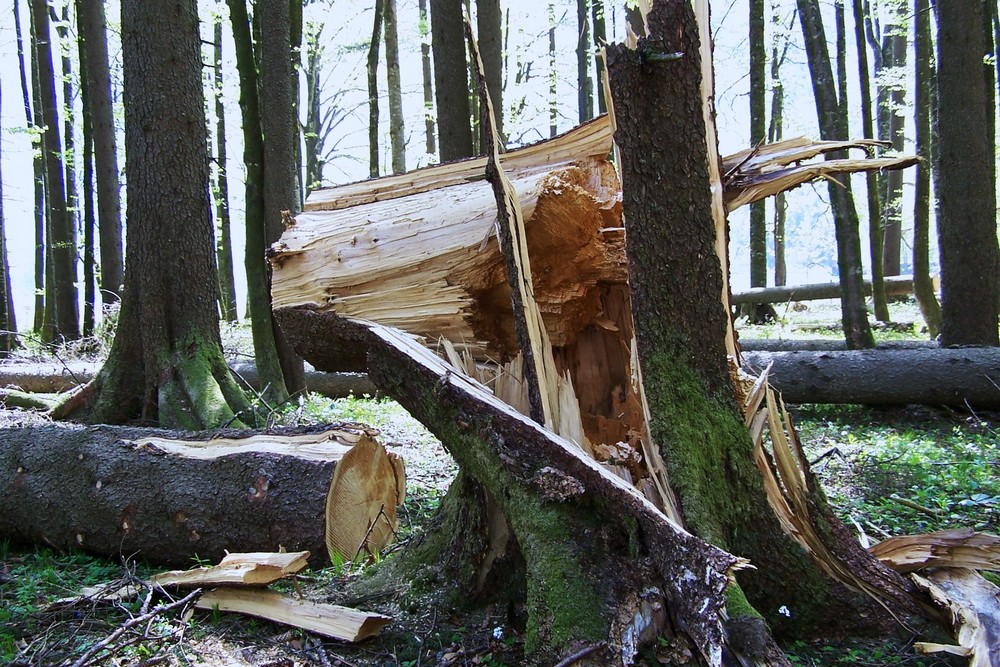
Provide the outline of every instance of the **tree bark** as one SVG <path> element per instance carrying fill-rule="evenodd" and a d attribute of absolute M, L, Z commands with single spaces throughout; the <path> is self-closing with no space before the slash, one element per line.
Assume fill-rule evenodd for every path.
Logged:
<path fill-rule="evenodd" d="M 890 318 L 884 285 L 883 254 L 884 243 L 879 200 L 878 175 L 870 171 L 866 176 L 869 231 L 869 250 L 872 268 L 873 306 L 875 316 L 878 321 L 888 322 Z M 866 139 L 874 139 L 874 122 L 873 117 L 867 43 L 865 36 L 864 17 L 861 0 L 853 0 L 853 13 L 859 73 L 863 134 Z"/>
<path fill-rule="evenodd" d="M 425 129 L 425 153 L 434 154 L 437 150 L 436 146 L 433 81 L 431 62 L 431 50 L 429 20 L 429 15 L 427 9 L 427 0 L 419 0 L 418 4 L 420 19 L 421 56 Z"/>
<path fill-rule="evenodd" d="M 400 75 L 398 34 L 398 24 L 396 10 L 396 0 L 384 0 L 384 11 L 383 23 L 386 52 L 387 79 L 390 125 L 390 138 L 392 158 L 392 173 L 401 173 L 406 171 L 405 131 L 402 106 L 402 95 Z"/>
<path fill-rule="evenodd" d="M 829 192 L 836 234 L 839 277 L 843 286 L 841 297 L 843 328 L 850 348 L 867 348 L 875 346 L 869 323 L 862 290 L 863 280 L 858 218 L 848 178 L 843 178 L 843 182 L 829 181 Z M 847 109 L 840 106 L 834 82 L 818 0 L 796 0 L 808 58 L 821 136 L 825 139 L 847 138 Z M 830 153 L 826 158 L 835 159 L 840 156 Z"/>
<path fill-rule="evenodd" d="M 874 405 L 945 405 L 963 409 L 996 410 L 1000 405 L 1000 392 L 991 378 L 1000 377 L 1000 351 L 994 348 L 966 348 L 944 349 L 925 348 L 834 351 L 744 352 L 743 360 L 746 367 L 761 370 L 773 364 L 769 375 L 772 385 L 781 392 L 785 401 L 792 403 L 852 403 Z"/>
<path fill-rule="evenodd" d="M 906 85 L 905 70 L 908 50 L 907 37 L 908 10 L 906 1 L 901 0 L 887 3 L 889 17 L 883 28 L 883 64 L 881 75 L 884 90 L 880 93 L 880 102 L 883 106 L 879 112 L 884 118 L 885 135 L 880 138 L 892 141 L 892 152 L 900 155 L 904 149 L 905 133 Z M 881 201 L 884 238 L 883 271 L 886 276 L 899 275 L 902 240 L 902 211 L 903 181 L 901 173 L 886 173 L 884 177 L 884 195 Z"/>
<path fill-rule="evenodd" d="M 379 113 L 378 72 L 379 53 L 384 11 L 384 0 L 375 0 L 373 29 L 367 57 L 367 73 L 369 120 L 368 132 L 369 138 L 369 174 L 371 178 L 377 178 L 380 174 L 381 154 L 379 144 Z"/>
<path fill-rule="evenodd" d="M 214 73 L 213 78 L 216 122 L 215 187 L 216 216 L 219 224 L 219 234 L 216 250 L 218 268 L 219 302 L 222 319 L 228 322 L 236 322 L 238 318 L 235 285 L 229 200 L 228 173 L 228 163 L 225 109 L 223 98 L 222 22 L 221 17 L 216 17 L 213 28 L 214 40 Z"/>
<path fill-rule="evenodd" d="M 500 0 L 476 0 L 477 39 L 484 68 L 488 90 L 494 108 L 497 133 L 504 140 L 503 120 L 504 112 L 503 77 L 503 53 Z M 486 146 L 485 128 L 480 128 L 480 146 Z"/>
<path fill-rule="evenodd" d="M 696 534 L 724 548 L 749 556 L 758 568 L 752 573 L 739 573 L 739 585 L 777 634 L 829 631 L 830 618 L 856 624 L 849 595 L 804 557 L 800 547 L 783 532 L 766 500 L 760 473 L 752 462 L 753 445 L 736 406 L 727 363 L 728 314 L 723 306 L 725 279 L 716 237 L 719 189 L 714 179 L 721 179 L 711 112 L 701 113 L 712 94 L 701 63 L 710 52 L 698 35 L 707 35 L 707 3 L 698 3 L 703 15 L 696 17 L 690 1 L 657 2 L 648 17 L 651 37 L 640 42 L 637 51 L 615 46 L 608 50 L 608 67 L 618 127 L 616 137 L 621 153 L 629 279 L 639 359 L 650 411 L 652 440 L 659 444 L 686 525 Z M 755 609 L 736 590 L 730 592 L 730 621 L 742 625 L 756 648 L 768 646 L 767 631 Z M 852 539 L 832 528 L 826 537 L 843 558 L 869 562 Z M 836 523 L 820 496 L 815 510 Z M 782 604 L 793 610 L 790 619 L 773 612 Z M 657 54 L 684 54 L 658 63 Z M 684 266 L 684 271 L 663 271 L 662 266 Z M 876 614 L 873 604 L 854 599 Z"/>
<path fill-rule="evenodd" d="M 126 286 L 116 335 L 107 361 L 85 395 L 81 407 L 94 422 L 115 423 L 139 418 L 164 425 L 195 428 L 241 425 L 238 416 L 248 410 L 247 401 L 231 376 L 222 354 L 216 294 L 216 272 L 208 196 L 209 169 L 197 10 L 194 0 L 178 2 L 175 11 L 163 12 L 159 6 L 139 0 L 127 0 L 121 7 L 125 88 L 128 216 Z"/>
<path fill-rule="evenodd" d="M 253 320 L 253 326 L 270 327 L 284 387 L 289 394 L 304 393 L 303 363 L 288 343 L 271 315 L 271 269 L 266 259 L 270 246 L 278 240 L 284 230 L 285 215 L 294 213 L 297 207 L 295 132 L 296 119 L 294 115 L 296 95 L 291 86 L 292 79 L 290 3 L 290 2 L 265 2 L 257 6 L 262 22 L 268 29 L 262 31 L 260 46 L 260 69 L 258 98 L 261 102 L 264 145 L 264 185 L 263 189 L 264 209 L 264 248 L 257 260 L 263 264 L 267 280 L 267 291 L 261 296 L 263 321 Z M 267 365 L 257 362 L 263 368 Z"/>
<path fill-rule="evenodd" d="M 46 165 L 46 199 L 51 228 L 49 254 L 52 261 L 52 294 L 55 300 L 53 312 L 55 329 L 50 335 L 70 340 L 80 337 L 79 313 L 77 304 L 76 273 L 77 256 L 75 229 L 67 209 L 66 190 L 62 162 L 62 143 L 60 139 L 60 126 L 56 97 L 52 42 L 47 2 L 43 0 L 30 0 L 32 20 L 36 33 L 36 60 L 38 70 L 42 117 L 45 129 L 43 133 L 43 152 Z"/>
<path fill-rule="evenodd" d="M 227 0 L 230 12 L 240 83 L 240 105 L 243 117 L 244 161 L 247 171 L 245 189 L 246 246 L 244 259 L 248 286 L 248 315 L 251 319 L 255 359 L 262 376 L 266 378 L 269 389 L 265 394 L 266 399 L 275 402 L 283 401 L 288 395 L 283 363 L 279 353 L 270 311 L 270 273 L 266 258 L 270 226 L 281 226 L 281 219 L 268 223 L 265 196 L 266 181 L 265 164 L 265 150 L 259 91 L 258 64 L 245 0 Z"/>
<path fill-rule="evenodd" d="M 434 81 L 440 156 L 441 163 L 474 155 L 472 135 L 468 83 L 468 71 L 464 38 L 462 0 L 430 0 L 430 9 L 433 57 L 434 63 Z"/>
<path fill-rule="evenodd" d="M 776 7 L 773 7 L 773 26 L 782 37 L 774 36 L 770 74 L 772 86 L 771 118 L 768 129 L 768 143 L 774 143 L 783 140 L 784 92 L 784 86 L 780 76 L 780 69 L 785 60 L 790 42 Z M 785 236 L 787 212 L 787 203 L 784 193 L 778 193 L 774 200 L 774 285 L 779 286 L 786 285 L 787 275 L 785 253 L 786 241 Z M 793 10 L 789 30 L 794 23 L 797 10 Z"/>
<path fill-rule="evenodd" d="M 750 0 L 749 36 L 750 64 L 749 118 L 750 126 L 750 145 L 755 146 L 763 142 L 766 135 L 765 75 L 766 67 L 764 0 Z M 750 218 L 750 287 L 767 287 L 767 241 L 766 204 L 762 201 L 751 205 Z"/>
<path fill-rule="evenodd" d="M 555 137 L 558 133 L 558 79 L 556 65 L 556 28 L 555 7 L 554 2 L 550 0 L 548 10 L 549 29 L 548 34 L 548 70 L 547 74 L 549 86 L 548 96 L 549 118 L 549 137 Z"/>
<path fill-rule="evenodd" d="M 931 133 L 930 94 L 932 54 L 930 27 L 930 10 L 928 0 L 915 0 L 914 8 L 916 40 L 914 57 L 915 71 L 915 83 L 914 120 L 916 151 L 923 161 L 917 166 L 914 200 L 913 259 L 914 293 L 922 315 L 927 326 L 930 339 L 935 340 L 941 331 L 941 310 L 930 275 L 930 245 L 929 241 L 931 193 L 930 173 L 933 166 L 931 151 Z"/>
<path fill-rule="evenodd" d="M 86 76 L 94 136 L 94 153 L 97 188 L 101 270 L 101 299 L 104 306 L 118 301 L 124 277 L 122 250 L 122 223 L 120 193 L 120 182 L 111 91 L 111 81 L 107 42 L 107 29 L 104 4 L 101 0 L 80 0 L 76 3 L 81 53 L 86 52 L 87 69 Z"/>
<path fill-rule="evenodd" d="M 591 40 L 589 0 L 576 0 L 578 35 L 578 41 L 576 49 L 577 61 L 578 107 L 578 116 L 580 124 L 593 118 L 593 81 L 590 76 L 590 56 Z"/>
<path fill-rule="evenodd" d="M 942 320 L 941 341 L 943 345 L 998 345 L 998 303 L 1000 292 L 1000 256 L 998 251 L 995 182 L 989 179 L 992 150 L 986 146 L 982 74 L 983 35 L 982 24 L 983 2 L 940 2 L 935 5 L 938 13 L 938 136 L 940 140 L 938 194 L 938 231 L 942 285 Z"/>
<path fill-rule="evenodd" d="M 17 327 L 11 288 L 10 272 L 7 247 L 5 224 L 2 202 L 2 174 L 0 174 L 0 358 L 7 357 L 11 351 L 18 346 L 17 335 Z M 2 167 L 2 157 L 0 157 L 0 167 Z"/>
<path fill-rule="evenodd" d="M 50 19 L 54 23 L 59 46 L 61 65 L 63 129 L 63 144 L 64 150 L 61 157 L 65 182 L 67 223 L 71 229 L 72 240 L 76 243 L 80 207 L 76 175 L 77 169 L 77 161 L 80 151 L 76 148 L 75 135 L 74 85 L 71 60 L 69 54 L 69 5 L 63 5 L 61 18 L 52 7 L 49 12 Z M 73 248 L 73 306 L 79 323 L 79 313 L 76 261 L 79 252 Z"/>
<path fill-rule="evenodd" d="M 97 297 L 95 238 L 95 230 L 97 225 L 94 196 L 95 179 L 94 158 L 94 138 L 89 85 L 87 81 L 87 64 L 86 55 L 81 49 L 80 56 L 81 84 L 80 82 L 83 129 L 83 180 L 82 185 L 83 195 L 82 218 L 83 240 L 84 307 L 83 326 L 83 336 L 88 337 L 94 335 Z"/>
<path fill-rule="evenodd" d="M 607 38 L 604 0 L 591 0 L 591 15 L 593 26 L 593 41 L 598 54 L 603 49 L 607 42 Z M 599 55 L 595 59 L 595 86 L 597 90 L 598 114 L 603 114 L 607 112 L 607 104 L 604 85 L 605 73 L 604 57 Z"/>
<path fill-rule="evenodd" d="M 194 556 L 215 561 L 229 552 L 290 551 L 309 550 L 316 561 L 325 561 L 324 508 L 335 466 L 349 446 L 346 433 L 323 445 L 312 444 L 313 454 L 290 445 L 281 453 L 262 445 L 238 445 L 248 433 L 228 432 L 195 435 L 149 429 L 101 427 L 50 426 L 6 431 L 0 457 L 0 533 L 8 539 L 124 557 L 138 556 L 167 566 L 188 566 Z M 211 446 L 221 436 L 233 438 L 234 446 Z M 173 439 L 169 442 L 141 443 L 146 438 Z M 279 432 L 274 435 L 295 435 L 299 431 Z"/>

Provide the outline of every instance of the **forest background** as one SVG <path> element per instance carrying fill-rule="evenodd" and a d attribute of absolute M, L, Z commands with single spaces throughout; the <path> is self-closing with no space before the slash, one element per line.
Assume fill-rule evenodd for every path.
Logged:
<path fill-rule="evenodd" d="M 563 0 L 545 3 L 512 0 L 503 3 L 504 61 L 504 125 L 510 147 L 533 142 L 574 127 L 579 119 L 576 51 L 578 36 L 576 4 Z M 305 36 L 319 30 L 322 114 L 330 114 L 333 126 L 324 144 L 323 185 L 360 181 L 369 176 L 368 105 L 365 66 L 372 30 L 374 3 L 363 0 L 311 1 L 304 6 Z M 37 134 L 27 129 L 18 87 L 18 58 L 13 11 L 0 14 L 0 83 L 2 87 L 2 128 L 3 206 L 15 307 L 21 327 L 31 321 L 34 264 L 32 151 L 38 149 Z M 726 155 L 750 146 L 748 0 L 712 0 L 712 13 L 720 151 Z M 788 193 L 786 232 L 787 283 L 824 282 L 836 278 L 836 252 L 825 184 L 819 183 Z M 793 18 L 795 0 L 770 0 L 766 9 L 765 36 L 769 60 L 773 49 L 786 50 L 780 74 L 784 95 L 784 136 L 819 136 L 807 62 L 798 23 Z M 425 150 L 425 109 L 421 65 L 421 43 L 431 41 L 416 0 L 399 0 L 397 9 L 407 169 L 437 162 L 437 156 Z M 239 90 L 231 29 L 223 29 L 223 99 L 227 126 L 229 197 L 235 258 L 243 257 L 243 165 Z M 749 206 L 731 215 L 730 249 L 733 290 L 749 288 Z M 122 71 L 118 2 L 107 4 L 112 84 L 120 156 L 124 142 L 121 100 Z M 846 13 L 848 90 L 852 138 L 863 136 L 853 17 L 849 7 Z M 887 82 L 904 88 L 904 102 L 894 108 L 905 118 L 905 153 L 913 153 L 913 66 L 885 69 L 873 84 Z M 381 173 L 389 173 L 391 165 L 385 60 L 379 67 Z M 229 13 L 224 2 L 199 2 L 202 17 L 203 59 L 207 66 L 212 62 L 213 22 L 217 15 L 227 25 Z M 914 171 L 904 174 L 902 274 L 908 273 Z M 72 41 L 60 46 L 73 64 L 74 96 L 69 102 L 77 119 L 82 117 L 75 24 L 71 18 L 68 27 Z M 606 3 L 608 41 L 622 41 L 625 31 L 625 5 Z M 246 302 L 243 262 L 234 261 L 240 317 Z M 834 39 L 834 2 L 822 3 L 829 41 Z M 858 212 L 867 211 L 862 176 L 856 176 L 855 195 Z M 931 273 L 937 270 L 937 240 L 931 231 Z M 300 76 L 300 115 L 304 123 L 306 79 Z M 773 247 L 768 243 L 769 284 L 773 284 Z M 215 107 L 207 102 L 209 127 L 216 128 Z M 22 27 L 28 27 L 27 2 L 20 4 Z M 774 81 L 767 76 L 768 118 Z M 211 67 L 205 66 L 206 89 L 213 87 Z M 909 19 L 907 43 L 912 51 L 913 21 Z M 862 246 L 867 247 L 867 224 L 861 222 Z M 768 200 L 768 226 L 772 225 L 774 201 Z M 61 86 L 56 86 L 61 105 L 66 105 Z M 82 128 L 77 127 L 77 146 L 82 146 Z M 550 44 L 550 30 L 555 38 L 554 59 Z"/>

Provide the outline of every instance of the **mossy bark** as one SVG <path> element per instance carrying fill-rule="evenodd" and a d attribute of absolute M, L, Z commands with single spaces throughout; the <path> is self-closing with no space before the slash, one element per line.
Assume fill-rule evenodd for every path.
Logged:
<path fill-rule="evenodd" d="M 139 1 L 124 4 L 122 13 L 125 90 L 128 217 L 126 285 L 116 336 L 108 359 L 77 408 L 94 421 L 116 423 L 138 419 L 171 427 L 200 428 L 242 425 L 237 415 L 250 412 L 248 403 L 229 372 L 222 353 L 216 297 L 216 272 L 207 186 L 209 171 L 197 11 L 193 0 L 186 1 L 177 12 L 165 12 Z"/>
<path fill-rule="evenodd" d="M 619 45 L 608 49 L 608 68 L 618 124 L 616 138 L 621 154 L 629 278 L 638 349 L 651 416 L 650 432 L 661 449 L 687 526 L 701 537 L 740 556 L 749 557 L 758 569 L 741 573 L 738 578 L 753 606 L 765 615 L 776 633 L 788 636 L 829 633 L 831 618 L 850 626 L 858 608 L 870 609 L 870 604 L 823 577 L 797 544 L 784 534 L 766 500 L 762 480 L 752 458 L 753 444 L 736 405 L 727 365 L 725 342 L 728 314 L 722 304 L 723 269 L 716 253 L 709 156 L 717 147 L 708 145 L 700 91 L 702 72 L 698 26 L 690 1 L 657 2 L 648 18 L 651 37 L 640 40 L 635 51 Z M 758 615 L 739 593 L 732 593 L 731 617 L 736 625 L 759 626 Z M 760 631 L 743 647 L 750 653 L 761 639 Z M 781 607 L 792 611 L 790 616 L 778 612 Z"/>

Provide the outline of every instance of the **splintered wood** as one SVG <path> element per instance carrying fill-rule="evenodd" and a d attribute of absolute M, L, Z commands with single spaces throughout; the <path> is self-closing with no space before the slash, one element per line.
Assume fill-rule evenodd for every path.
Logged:
<path fill-rule="evenodd" d="M 187 570 L 176 570 L 161 573 L 153 576 L 149 582 L 155 586 L 164 587 L 172 586 L 187 587 L 234 585 L 253 586 L 262 586 L 289 576 L 303 569 L 307 564 L 310 553 L 305 551 L 290 553 L 234 553 L 226 555 L 218 565 Z"/>

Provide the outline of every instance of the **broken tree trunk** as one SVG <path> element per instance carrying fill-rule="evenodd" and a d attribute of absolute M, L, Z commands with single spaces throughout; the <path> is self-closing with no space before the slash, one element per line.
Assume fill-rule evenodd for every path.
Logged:
<path fill-rule="evenodd" d="M 76 389 L 84 385 L 95 377 L 100 368 L 100 364 L 84 362 L 69 362 L 65 364 L 15 362 L 0 364 L 0 388 L 15 387 L 27 393 L 59 393 Z M 331 398 L 340 398 L 352 395 L 375 395 L 377 390 L 364 375 L 356 373 L 334 373 L 306 371 L 307 390 Z M 241 385 L 259 391 L 263 390 L 255 364 L 244 362 L 230 363 L 231 370 Z"/>
<path fill-rule="evenodd" d="M 791 301 L 806 301 L 824 299 L 840 299 L 841 287 L 839 283 L 818 283 L 793 286 L 786 286 L 753 288 L 744 292 L 734 293 L 732 297 L 732 305 L 764 303 L 783 303 Z M 894 276 L 885 278 L 886 295 L 891 296 L 898 296 L 909 295 L 913 293 L 913 283 L 912 276 Z M 865 281 L 864 286 L 866 296 L 870 296 L 872 292 L 872 285 L 870 281 Z M 939 284 L 935 284 L 935 289 L 939 288 Z"/>
<path fill-rule="evenodd" d="M 5 538 L 126 557 L 138 554 L 149 560 L 170 565 L 188 564 L 193 556 L 218 560 L 228 551 L 307 550 L 320 557 L 327 552 L 324 543 L 324 507 L 336 463 L 355 445 L 372 440 L 365 428 L 343 424 L 321 432 L 286 431 L 253 435 L 229 431 L 195 440 L 194 436 L 150 429 L 100 427 L 86 428 L 60 426 L 6 430 L 0 450 L 0 532 Z M 345 520 L 351 520 L 359 500 L 344 505 Z M 395 491 L 398 482 L 394 477 L 382 481 Z M 370 510 L 360 498 L 365 521 Z"/>
<path fill-rule="evenodd" d="M 769 378 L 773 386 L 781 392 L 785 401 L 796 403 L 853 403 L 875 405 L 903 405 L 910 404 L 945 405 L 961 408 L 1000 409 L 1000 348 L 939 348 L 934 349 L 886 349 L 841 351 L 743 352 L 743 363 L 750 369 L 761 370 L 771 366 Z"/>

